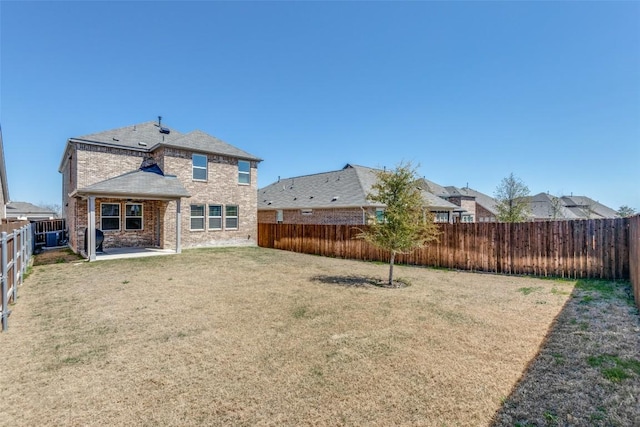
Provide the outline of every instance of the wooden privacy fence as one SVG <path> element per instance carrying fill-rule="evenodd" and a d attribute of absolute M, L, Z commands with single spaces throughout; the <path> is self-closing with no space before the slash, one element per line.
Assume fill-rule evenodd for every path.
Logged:
<path fill-rule="evenodd" d="M 33 236 L 31 226 L 27 221 L 21 222 L 4 224 L 0 226 L 0 256 L 1 260 L 0 267 L 1 286 L 2 292 L 0 297 L 2 306 L 1 320 L 2 324 L 2 330 L 6 331 L 8 327 L 8 317 L 11 312 L 8 308 L 9 303 L 15 303 L 17 300 L 17 292 L 18 286 L 22 284 L 29 260 L 32 254 Z"/>
<path fill-rule="evenodd" d="M 629 260 L 630 278 L 633 288 L 635 300 L 638 307 L 640 310 L 640 215 L 638 215 L 629 219 Z"/>
<path fill-rule="evenodd" d="M 616 280 L 629 280 L 629 219 L 614 219 L 512 223 L 471 223 L 441 224 L 438 242 L 405 255 L 397 255 L 396 263 L 500 273 L 573 278 L 598 278 Z M 388 261 L 388 253 L 354 237 L 368 226 L 336 225 L 262 224 L 258 226 L 258 246 L 327 256 L 363 260 Z"/>

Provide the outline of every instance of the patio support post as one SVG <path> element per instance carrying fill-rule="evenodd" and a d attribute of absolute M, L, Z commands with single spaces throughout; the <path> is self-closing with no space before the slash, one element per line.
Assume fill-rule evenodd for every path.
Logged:
<path fill-rule="evenodd" d="M 176 202 L 176 252 L 177 254 L 181 253 L 181 199 L 177 199 Z"/>
<path fill-rule="evenodd" d="M 96 261 L 96 244 L 95 235 L 96 231 L 95 220 L 95 196 L 90 196 L 88 199 L 88 222 L 87 243 L 87 256 L 90 261 Z"/>

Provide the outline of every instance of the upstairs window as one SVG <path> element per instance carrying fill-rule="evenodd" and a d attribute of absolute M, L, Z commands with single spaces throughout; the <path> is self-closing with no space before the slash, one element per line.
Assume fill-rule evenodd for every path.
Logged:
<path fill-rule="evenodd" d="M 193 154 L 192 156 L 193 172 L 192 174 L 193 180 L 202 181 L 207 181 L 207 155 Z"/>
<path fill-rule="evenodd" d="M 125 210 L 125 230 L 143 230 L 143 205 L 138 203 L 127 203 Z"/>
<path fill-rule="evenodd" d="M 238 205 L 225 205 L 225 229 L 238 229 Z"/>
<path fill-rule="evenodd" d="M 120 204 L 116 203 L 101 203 L 101 229 L 104 231 L 116 231 L 120 229 Z"/>
<path fill-rule="evenodd" d="M 249 161 L 239 160 L 238 163 L 238 182 L 241 184 L 250 184 L 251 182 L 250 171 L 251 170 Z"/>
<path fill-rule="evenodd" d="M 209 205 L 209 211 L 208 216 L 209 226 L 208 224 L 210 230 L 222 230 L 222 205 Z"/>

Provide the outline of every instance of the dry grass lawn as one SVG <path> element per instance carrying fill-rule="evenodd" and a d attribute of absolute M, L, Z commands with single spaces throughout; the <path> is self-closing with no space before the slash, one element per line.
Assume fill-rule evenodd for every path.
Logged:
<path fill-rule="evenodd" d="M 354 277 L 385 277 L 389 266 L 256 248 L 189 250 L 180 255 L 87 263 L 81 262 L 37 266 L 20 290 L 18 302 L 12 309 L 9 332 L 0 333 L 3 362 L 0 424 L 9 425 L 364 425 L 487 426 L 536 354 L 555 316 L 560 312 L 574 286 L 567 282 L 397 266 L 396 275 L 412 285 L 401 290 L 355 285 Z M 332 283 L 346 278 L 346 286 Z"/>

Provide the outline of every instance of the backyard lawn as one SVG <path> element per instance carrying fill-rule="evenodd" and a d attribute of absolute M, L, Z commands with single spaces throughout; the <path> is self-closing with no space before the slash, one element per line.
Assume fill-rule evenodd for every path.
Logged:
<path fill-rule="evenodd" d="M 327 258 L 260 248 L 189 250 L 180 255 L 96 262 L 69 262 L 35 267 L 20 290 L 18 303 L 12 307 L 9 331 L 0 334 L 3 362 L 0 423 L 7 425 L 362 425 L 488 426 L 511 392 L 532 359 L 536 356 L 553 322 L 573 292 L 573 282 L 396 266 L 396 276 L 410 283 L 407 288 L 389 289 L 367 285 L 367 278 L 387 276 L 388 265 Z"/>

